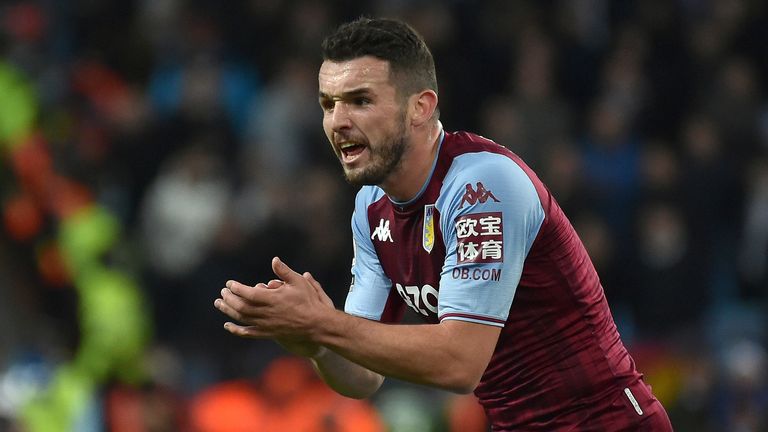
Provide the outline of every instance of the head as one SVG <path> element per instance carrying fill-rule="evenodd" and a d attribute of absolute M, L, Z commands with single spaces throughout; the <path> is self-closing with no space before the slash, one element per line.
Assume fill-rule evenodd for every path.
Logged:
<path fill-rule="evenodd" d="M 437 85 L 433 58 L 423 39 L 408 25 L 397 20 L 361 18 L 341 26 L 323 42 L 323 62 L 319 74 L 319 101 L 324 113 L 323 124 L 325 132 L 344 169 L 347 180 L 353 184 L 381 184 L 400 168 L 409 151 L 412 133 L 437 122 Z"/>

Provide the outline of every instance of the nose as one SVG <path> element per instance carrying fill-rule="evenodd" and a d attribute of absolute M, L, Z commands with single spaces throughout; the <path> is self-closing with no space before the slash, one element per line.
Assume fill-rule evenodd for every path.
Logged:
<path fill-rule="evenodd" d="M 346 104 L 341 101 L 337 101 L 331 114 L 331 127 L 334 131 L 338 131 L 350 128 L 351 126 L 351 120 L 348 109 Z"/>

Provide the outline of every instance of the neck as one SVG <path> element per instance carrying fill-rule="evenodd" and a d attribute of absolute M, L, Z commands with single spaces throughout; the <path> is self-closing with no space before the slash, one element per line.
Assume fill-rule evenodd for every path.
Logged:
<path fill-rule="evenodd" d="M 442 125 L 438 120 L 422 130 L 416 130 L 411 137 L 411 143 L 403 157 L 399 168 L 391 173 L 384 182 L 379 185 L 387 194 L 392 199 L 399 202 L 409 201 L 417 195 L 428 178 L 439 147 L 439 141 Z"/>

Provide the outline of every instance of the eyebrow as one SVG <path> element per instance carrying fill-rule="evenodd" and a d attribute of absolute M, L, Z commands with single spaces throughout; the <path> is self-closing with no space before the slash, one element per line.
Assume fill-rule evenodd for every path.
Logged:
<path fill-rule="evenodd" d="M 344 92 L 339 96 L 330 95 L 321 91 L 319 93 L 319 99 L 342 100 L 364 95 L 370 94 L 371 92 L 369 88 L 361 88 L 355 89 L 350 91 Z"/>

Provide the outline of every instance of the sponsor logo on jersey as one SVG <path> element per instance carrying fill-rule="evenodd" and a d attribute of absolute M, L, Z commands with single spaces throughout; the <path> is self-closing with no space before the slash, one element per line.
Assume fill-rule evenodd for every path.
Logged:
<path fill-rule="evenodd" d="M 482 213 L 476 213 L 458 217 L 455 221 L 457 240 L 457 263 L 486 263 L 503 262 L 503 224 L 501 212 L 486 212 Z"/>
<path fill-rule="evenodd" d="M 376 239 L 383 242 L 386 241 L 393 242 L 393 240 L 389 226 L 390 226 L 390 221 L 382 218 L 371 236 L 371 240 Z"/>
<path fill-rule="evenodd" d="M 425 206 L 424 210 L 423 233 L 422 241 L 422 245 L 424 249 L 427 253 L 431 253 L 434 246 L 435 238 L 434 216 L 435 208 L 434 204 L 430 204 Z"/>
<path fill-rule="evenodd" d="M 486 189 L 482 182 L 476 182 L 476 188 L 473 188 L 471 184 L 466 184 L 465 187 L 466 191 L 462 198 L 459 208 L 463 207 L 465 203 L 469 205 L 475 205 L 478 201 L 481 203 L 485 203 L 488 199 L 492 199 L 496 202 L 500 202 L 493 194 L 492 192 Z"/>
<path fill-rule="evenodd" d="M 427 317 L 431 314 L 436 315 L 438 311 L 438 290 L 432 286 L 428 284 L 422 286 L 408 285 L 404 286 L 396 282 L 396 290 L 408 307 L 420 314 Z"/>
<path fill-rule="evenodd" d="M 502 269 L 488 268 L 471 268 L 463 267 L 459 268 L 457 267 L 452 270 L 451 274 L 454 279 L 464 280 L 485 281 L 498 281 L 501 279 Z"/>

